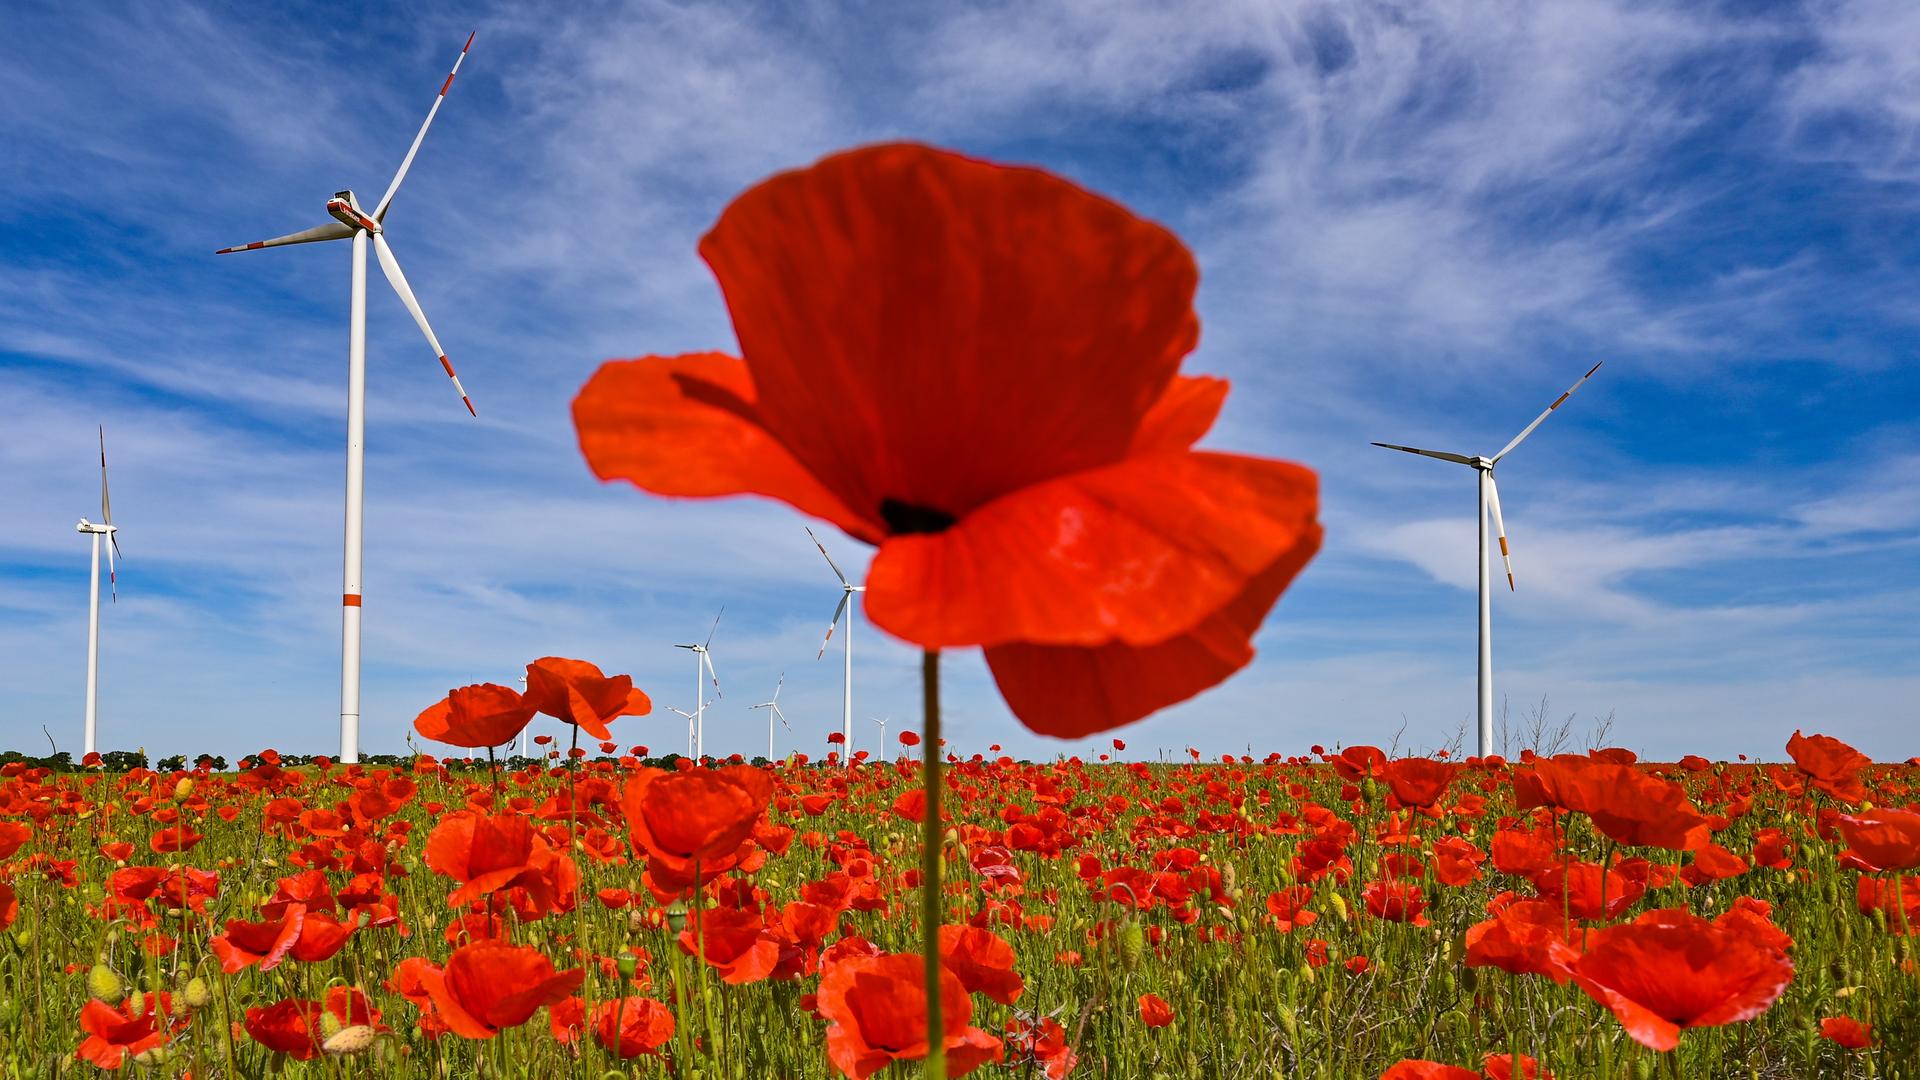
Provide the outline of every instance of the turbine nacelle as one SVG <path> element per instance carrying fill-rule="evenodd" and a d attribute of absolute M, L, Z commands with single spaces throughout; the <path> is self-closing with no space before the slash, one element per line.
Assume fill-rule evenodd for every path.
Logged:
<path fill-rule="evenodd" d="M 338 192 L 327 202 L 326 207 L 328 213 L 337 220 L 355 230 L 364 230 L 372 234 L 379 234 L 384 231 L 380 222 L 364 213 L 359 206 L 352 190 Z"/>

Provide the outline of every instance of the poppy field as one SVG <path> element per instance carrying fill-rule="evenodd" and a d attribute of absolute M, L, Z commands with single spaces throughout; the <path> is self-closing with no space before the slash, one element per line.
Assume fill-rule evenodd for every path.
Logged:
<path fill-rule="evenodd" d="M 1920 828 L 1913 764 L 1877 765 L 1832 738 L 1794 734 L 1788 764 L 1642 763 L 1620 749 L 1516 761 L 1393 757 L 1373 748 L 1176 763 L 1126 761 L 1123 742 L 1097 759 L 1035 763 L 947 746 L 941 804 L 940 972 L 946 1073 L 1014 1077 L 1913 1077 L 1920 1061 L 1920 984 L 1911 935 L 1920 918 Z M 916 1076 L 927 1049 L 920 958 L 924 749 L 908 731 L 894 760 L 743 762 L 644 758 L 645 747 L 550 747 L 541 761 L 421 756 L 393 765 L 289 764 L 268 750 L 233 772 L 0 768 L 0 1065 L 18 1078 L 124 1070 L 161 1077 Z M 426 711 L 416 726 L 449 738 L 492 738 L 487 723 L 525 723 L 536 694 L 474 687 Z M 570 686 L 602 686 L 604 722 L 627 698 L 576 668 Z"/>

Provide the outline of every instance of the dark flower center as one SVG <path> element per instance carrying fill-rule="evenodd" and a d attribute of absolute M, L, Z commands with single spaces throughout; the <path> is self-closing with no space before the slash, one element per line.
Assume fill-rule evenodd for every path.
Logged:
<path fill-rule="evenodd" d="M 940 533 L 954 525 L 957 519 L 952 515 L 938 509 L 920 506 L 891 498 L 885 498 L 879 511 L 891 535 L 924 534 Z"/>

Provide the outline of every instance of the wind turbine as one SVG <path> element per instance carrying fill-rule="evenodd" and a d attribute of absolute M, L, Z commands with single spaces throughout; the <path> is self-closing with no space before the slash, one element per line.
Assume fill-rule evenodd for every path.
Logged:
<path fill-rule="evenodd" d="M 384 235 L 384 218 L 474 38 L 471 33 L 393 178 L 371 214 L 365 213 L 352 190 L 337 191 L 325 207 L 334 220 L 299 232 L 220 250 L 216 254 L 343 239 L 351 239 L 350 311 L 348 353 L 347 468 L 344 542 L 340 761 L 350 764 L 359 761 L 359 748 L 365 366 L 366 251 L 370 240 L 383 272 L 424 335 L 471 415 L 478 414 L 429 324 Z"/>
<path fill-rule="evenodd" d="M 696 709 L 693 719 L 692 756 L 696 762 L 702 759 L 704 750 L 704 678 L 711 678 L 716 697 L 722 696 L 710 656 L 710 647 L 720 619 L 724 614 L 724 604 L 716 617 L 705 642 L 697 644 L 679 644 L 674 647 L 692 651 L 696 656 Z"/>
<path fill-rule="evenodd" d="M 688 722 L 689 733 L 688 752 L 689 757 L 693 756 L 695 733 L 695 720 L 696 714 L 670 705 L 669 710 L 685 718 Z"/>
<path fill-rule="evenodd" d="M 527 725 L 523 726 L 518 737 L 518 746 L 517 757 L 527 758 L 529 732 L 531 720 Z M 528 685 L 528 677 L 523 674 L 517 679 L 523 688 L 523 696 Z"/>
<path fill-rule="evenodd" d="M 786 727 L 791 733 L 791 728 L 777 702 L 778 695 L 784 683 L 784 674 L 782 672 L 771 699 L 767 702 L 751 705 L 750 709 L 769 709 L 768 725 L 768 744 L 767 761 L 774 761 L 774 742 L 775 738 L 774 721 L 777 717 L 781 726 Z"/>
<path fill-rule="evenodd" d="M 843 752 L 846 766 L 852 766 L 853 734 L 851 695 L 853 663 L 852 641 L 854 618 L 851 602 L 854 594 L 865 591 L 865 585 L 852 585 L 833 561 L 823 545 L 809 527 L 806 531 L 842 585 L 843 593 L 816 658 L 821 658 L 844 612 L 847 619 L 847 628 L 844 643 L 843 704 Z"/>
<path fill-rule="evenodd" d="M 870 721 L 876 724 L 880 729 L 878 749 L 883 761 L 889 752 L 889 746 L 886 740 L 886 733 L 891 717 L 883 718 L 869 717 Z"/>
<path fill-rule="evenodd" d="M 76 527 L 78 533 L 91 535 L 91 561 L 87 669 L 83 737 L 83 755 L 96 751 L 99 623 L 98 589 L 100 556 L 103 536 L 106 540 L 109 568 L 110 598 L 117 603 L 117 528 L 112 522 L 104 445 L 104 426 L 98 431 L 101 474 L 102 522 L 96 524 L 82 517 Z"/>
<path fill-rule="evenodd" d="M 1373 445 L 1468 466 L 1477 472 L 1479 509 L 1478 518 L 1479 556 L 1478 751 L 1485 758 L 1492 750 L 1492 682 L 1488 516 L 1490 509 L 1511 592 L 1515 587 L 1509 548 L 1493 473 L 1498 463 L 1524 440 L 1550 415 L 1569 399 L 1602 365 L 1597 362 L 1585 375 L 1551 404 L 1505 446 L 1491 457 L 1464 455 L 1377 442 Z"/>

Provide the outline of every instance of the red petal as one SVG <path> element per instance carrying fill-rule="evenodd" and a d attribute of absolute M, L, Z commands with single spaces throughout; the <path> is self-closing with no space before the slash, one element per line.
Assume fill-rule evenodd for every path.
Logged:
<path fill-rule="evenodd" d="M 876 513 L 870 521 L 853 515 L 753 419 L 756 395 L 745 363 L 721 353 L 700 353 L 669 357 L 653 356 L 605 363 L 581 390 L 572 407 L 582 453 L 600 480 L 625 479 L 654 494 L 691 497 L 755 494 L 778 499 L 863 539 L 876 540 L 884 532 Z"/>
<path fill-rule="evenodd" d="M 1319 547 L 1322 531 L 1316 523 L 1300 536 L 1297 543 L 1226 606 L 1187 633 L 1163 643 L 1142 647 L 1116 643 L 1093 647 L 1014 644 L 987 648 L 984 653 L 1008 707 L 1031 731 L 1063 738 L 1076 738 L 1125 725 L 1222 682 L 1252 659 L 1251 637 L 1282 592 Z"/>
<path fill-rule="evenodd" d="M 1250 583 L 1316 532 L 1314 473 L 1291 463 L 1209 453 L 1187 453 L 1136 459 L 1037 485 L 978 510 L 944 532 L 889 538 L 868 570 L 866 613 L 878 626 L 925 649 L 1013 643 L 1095 646 L 1117 641 L 1148 646 L 1188 632 L 1238 597 Z"/>
<path fill-rule="evenodd" d="M 1144 418 L 1133 439 L 1129 456 L 1188 450 L 1211 428 L 1227 396 L 1229 384 L 1226 380 L 1204 376 L 1180 376 L 1167 386 L 1166 391 Z"/>
<path fill-rule="evenodd" d="M 1032 483 L 1117 462 L 1198 336 L 1191 304 L 1198 273 L 1190 255 L 1173 234 L 1086 190 L 1040 170 L 996 165 L 917 145 L 895 144 L 857 149 L 772 178 L 737 197 L 699 247 L 722 286 L 759 401 L 755 409 L 764 428 L 856 513 L 872 516 L 888 498 L 957 516 Z"/>

